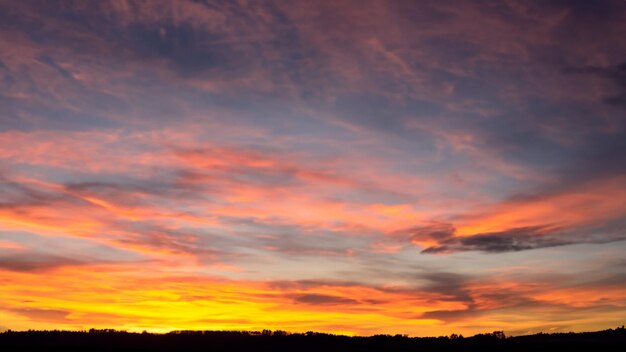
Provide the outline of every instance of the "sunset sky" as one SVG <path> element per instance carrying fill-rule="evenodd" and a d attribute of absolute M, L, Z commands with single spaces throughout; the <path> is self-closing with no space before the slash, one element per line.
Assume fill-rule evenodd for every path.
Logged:
<path fill-rule="evenodd" d="M 0 0 L 0 330 L 109 328 L 161 332 L 184 329 L 317 331 L 346 334 L 466 335 L 503 329 L 509 336 L 539 332 L 600 330 L 626 324 L 626 1 L 511 1 L 26 1 Z"/>

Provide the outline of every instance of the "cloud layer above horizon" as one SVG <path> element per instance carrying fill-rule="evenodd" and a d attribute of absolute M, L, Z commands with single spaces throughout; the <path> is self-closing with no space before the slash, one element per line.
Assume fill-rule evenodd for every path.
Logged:
<path fill-rule="evenodd" d="M 626 3 L 622 1 L 224 1 L 0 1 L 0 329 L 106 327 L 158 331 L 181 329 L 276 329 L 354 334 L 397 333 L 424 336 L 504 330 L 510 334 L 544 331 L 592 330 L 623 325 L 626 314 Z"/>

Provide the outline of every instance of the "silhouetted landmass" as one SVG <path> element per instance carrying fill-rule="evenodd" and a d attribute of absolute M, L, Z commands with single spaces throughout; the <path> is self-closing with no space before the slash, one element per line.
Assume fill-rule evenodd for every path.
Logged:
<path fill-rule="evenodd" d="M 325 352 L 342 351 L 435 351 L 443 352 L 452 351 L 528 351 L 532 352 L 551 351 L 626 351 L 626 329 L 623 327 L 596 332 L 539 334 L 513 337 L 506 337 L 503 332 L 497 332 L 466 337 L 454 334 L 449 337 L 427 337 L 413 338 L 402 335 L 378 335 L 367 337 L 352 337 L 310 332 L 303 334 L 290 334 L 283 331 L 242 332 L 236 331 L 177 331 L 164 334 L 132 333 L 110 329 L 82 331 L 32 331 L 16 332 L 8 331 L 0 334 L 0 351 L 15 351 L 295 351 L 321 351 Z"/>

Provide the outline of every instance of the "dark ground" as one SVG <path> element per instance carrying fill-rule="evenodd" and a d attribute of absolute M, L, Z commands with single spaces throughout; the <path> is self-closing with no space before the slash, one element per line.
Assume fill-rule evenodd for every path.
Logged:
<path fill-rule="evenodd" d="M 0 351 L 177 351 L 321 351 L 325 352 L 338 351 L 526 351 L 534 352 L 549 351 L 626 351 L 626 329 L 622 327 L 597 332 L 541 334 L 513 337 L 506 337 L 500 332 L 481 334 L 470 337 L 434 337 L 412 338 L 400 335 L 379 335 L 368 337 L 350 337 L 309 332 L 305 334 L 287 334 L 281 331 L 245 332 L 194 331 L 171 332 L 166 334 L 130 333 L 111 330 L 69 331 L 44 331 L 8 332 L 0 333 Z"/>

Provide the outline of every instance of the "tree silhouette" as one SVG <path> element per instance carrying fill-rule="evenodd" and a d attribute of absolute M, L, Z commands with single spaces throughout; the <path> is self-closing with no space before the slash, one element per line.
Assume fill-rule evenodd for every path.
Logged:
<path fill-rule="evenodd" d="M 306 352 L 325 352 L 426 351 L 438 352 L 445 351 L 525 351 L 576 351 L 580 350 L 599 351 L 626 351 L 626 331 L 623 326 L 619 328 L 587 333 L 562 333 L 548 334 L 542 333 L 525 336 L 507 337 L 503 331 L 498 331 L 466 337 L 455 333 L 449 336 L 414 338 L 399 334 L 393 335 L 378 335 L 367 337 L 350 337 L 309 331 L 305 333 L 289 333 L 283 330 L 241 331 L 175 331 L 165 334 L 154 334 L 146 332 L 134 333 L 109 329 L 90 329 L 86 331 L 39 331 L 31 330 L 23 332 L 7 331 L 0 334 L 0 351 L 61 351 L 66 352 L 91 351 L 95 352 L 112 351 L 223 351 L 234 352 L 238 351 L 273 352 L 301 351 Z"/>

